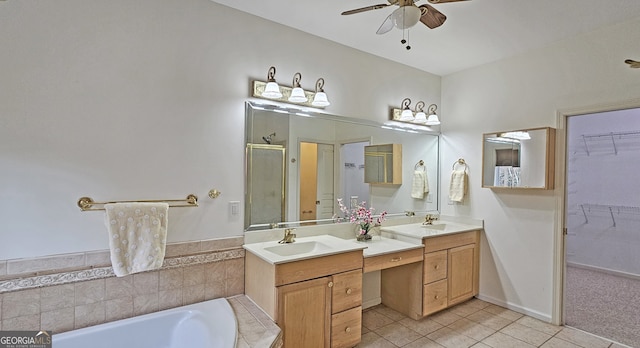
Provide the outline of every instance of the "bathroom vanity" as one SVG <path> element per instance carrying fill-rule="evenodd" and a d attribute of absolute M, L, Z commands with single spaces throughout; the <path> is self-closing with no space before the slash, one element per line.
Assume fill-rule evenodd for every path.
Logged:
<path fill-rule="evenodd" d="M 244 246 L 247 250 L 245 261 L 245 293 L 273 319 L 283 331 L 283 339 L 285 347 L 352 347 L 360 342 L 362 322 L 362 270 L 363 264 L 362 251 L 366 245 L 326 235 L 299 239 L 290 245 L 268 242 Z"/>
<path fill-rule="evenodd" d="M 471 298 L 478 294 L 479 284 L 479 245 L 481 228 L 472 225 L 454 224 L 445 223 L 432 225 L 410 224 L 386 228 L 382 231 L 395 234 L 396 238 L 407 240 L 419 238 L 424 248 L 423 262 L 400 267 L 387 271 L 383 270 L 381 276 L 381 295 L 383 304 L 416 320 L 455 305 Z"/>
<path fill-rule="evenodd" d="M 416 320 L 469 299 L 478 294 L 479 254 L 479 241 L 482 224 L 467 224 L 439 221 L 431 225 L 415 223 L 384 227 L 381 235 L 370 242 L 359 242 L 330 235 L 319 235 L 297 238 L 295 242 L 279 244 L 277 240 L 245 244 L 245 293 L 273 319 L 283 331 L 284 347 L 352 347 L 360 343 L 362 323 L 363 273 L 380 271 L 380 287 L 382 303 Z"/>

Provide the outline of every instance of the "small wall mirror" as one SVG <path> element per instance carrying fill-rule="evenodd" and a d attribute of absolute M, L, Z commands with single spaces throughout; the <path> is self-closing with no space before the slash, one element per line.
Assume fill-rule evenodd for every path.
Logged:
<path fill-rule="evenodd" d="M 482 186 L 488 188 L 550 189 L 554 188 L 555 129 L 549 127 L 488 133 L 483 134 L 483 167 Z"/>

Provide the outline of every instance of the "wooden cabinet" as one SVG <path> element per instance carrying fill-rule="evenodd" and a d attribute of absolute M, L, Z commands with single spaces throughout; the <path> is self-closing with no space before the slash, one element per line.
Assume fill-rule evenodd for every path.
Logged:
<path fill-rule="evenodd" d="M 245 293 L 271 317 L 283 331 L 284 348 L 310 347 L 337 348 L 352 347 L 359 344 L 361 337 L 362 303 L 362 250 L 345 253 L 273 265 L 248 252 L 245 257 Z"/>
<path fill-rule="evenodd" d="M 383 304 L 414 319 L 418 320 L 424 317 L 469 299 L 478 294 L 479 274 L 479 241 L 480 231 L 470 231 L 422 239 L 424 250 L 418 261 L 422 258 L 424 262 L 415 262 L 392 268 L 382 270 L 381 277 L 381 294 Z M 365 270 L 369 269 L 369 262 L 365 258 Z M 372 265 L 378 264 L 372 261 Z"/>
<path fill-rule="evenodd" d="M 423 296 L 423 316 L 428 315 L 469 299 L 478 294 L 479 274 L 479 231 L 472 231 L 438 237 L 424 239 L 425 250 L 423 274 L 424 287 Z"/>

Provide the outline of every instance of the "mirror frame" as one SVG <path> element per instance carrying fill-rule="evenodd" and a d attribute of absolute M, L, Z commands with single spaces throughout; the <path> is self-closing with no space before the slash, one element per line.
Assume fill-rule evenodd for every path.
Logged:
<path fill-rule="evenodd" d="M 506 131 L 492 132 L 483 134 L 482 143 L 482 188 L 514 190 L 550 190 L 554 189 L 555 175 L 555 152 L 556 132 L 555 128 L 547 127 L 540 127 L 536 128 L 532 128 Z M 511 132 L 522 132 L 535 131 L 538 130 L 544 130 L 546 134 L 545 145 L 545 158 L 544 162 L 545 166 L 543 169 L 544 173 L 544 186 L 517 186 L 513 187 L 509 186 L 501 186 L 485 185 L 485 172 L 489 164 L 486 161 L 485 155 L 486 139 L 491 136 L 495 137 L 497 134 Z"/>
<path fill-rule="evenodd" d="M 250 136 L 254 131 L 250 114 L 253 109 L 272 111 L 299 117 L 308 117 L 353 124 L 363 126 L 371 126 L 398 132 L 408 132 L 436 136 L 437 156 L 436 171 L 437 175 L 436 186 L 435 209 L 430 209 L 422 211 L 412 211 L 409 213 L 429 213 L 438 212 L 440 208 L 440 149 L 441 133 L 430 129 L 429 127 L 418 125 L 406 124 L 393 121 L 388 121 L 383 123 L 371 120 L 337 115 L 327 113 L 322 110 L 315 109 L 302 106 L 284 105 L 275 102 L 262 101 L 245 101 L 245 147 L 250 140 Z M 244 232 L 272 229 L 277 228 L 300 227 L 312 224 L 327 224 L 340 223 L 345 222 L 333 217 L 332 219 L 311 220 L 299 221 L 284 221 L 277 223 L 251 225 L 247 226 L 245 222 Z M 244 185 L 245 197 L 245 211 L 248 198 L 247 196 L 248 192 L 247 174 L 248 170 L 247 156 L 245 151 L 245 181 Z M 390 212 L 386 218 L 400 217 L 408 216 L 406 211 L 404 212 Z"/>

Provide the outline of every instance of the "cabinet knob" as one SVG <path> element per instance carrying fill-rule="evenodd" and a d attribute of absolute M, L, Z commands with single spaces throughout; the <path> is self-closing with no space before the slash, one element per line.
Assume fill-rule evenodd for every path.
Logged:
<path fill-rule="evenodd" d="M 335 285 L 334 284 L 331 280 L 328 284 L 328 287 L 331 288 Z"/>
<path fill-rule="evenodd" d="M 437 263 L 434 267 L 434 269 L 437 269 L 435 270 L 439 269 L 439 265 Z"/>
<path fill-rule="evenodd" d="M 435 295 L 434 299 L 438 300 L 439 299 L 439 295 Z"/>
<path fill-rule="evenodd" d="M 347 288 L 346 290 L 346 294 L 351 294 L 352 293 L 352 289 L 351 288 Z"/>
<path fill-rule="evenodd" d="M 350 327 L 346 327 L 345 330 L 346 334 L 347 333 L 351 332 L 351 328 Z"/>

